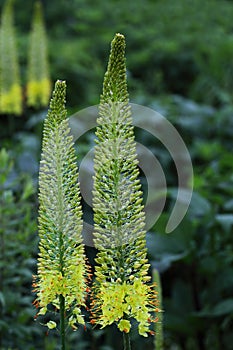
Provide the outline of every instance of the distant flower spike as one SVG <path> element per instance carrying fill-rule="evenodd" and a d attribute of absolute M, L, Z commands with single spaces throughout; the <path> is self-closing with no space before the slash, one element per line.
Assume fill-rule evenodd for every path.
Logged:
<path fill-rule="evenodd" d="M 42 16 L 42 8 L 41 4 L 38 0 L 35 5 L 30 41 L 28 64 L 27 92 L 27 104 L 32 107 L 38 108 L 47 106 L 50 97 L 51 91 L 51 84 L 49 74 L 49 67 L 47 49 L 47 44 L 46 31 L 44 23 Z"/>
<path fill-rule="evenodd" d="M 16 43 L 15 32 L 13 20 L 13 9 L 12 0 L 7 0 L 3 8 L 1 19 L 0 38 L 0 114 L 11 114 L 20 115 L 22 112 L 22 90 L 20 84 L 19 66 L 17 50 Z"/>
<path fill-rule="evenodd" d="M 38 274 L 35 278 L 34 286 L 37 297 L 34 305 L 39 308 L 38 315 L 45 315 L 52 308 L 66 316 L 68 324 L 75 330 L 78 323 L 85 324 L 81 310 L 81 306 L 85 306 L 85 301 L 87 290 L 87 277 L 88 272 L 81 235 L 82 227 L 82 214 L 80 204 L 80 193 L 78 185 L 78 172 L 72 136 L 69 135 L 70 131 L 65 106 L 66 83 L 57 80 L 50 105 L 50 109 L 44 123 L 42 154 L 39 176 L 39 234 L 40 240 L 39 245 Z M 47 324 L 49 329 L 56 328 L 55 320 L 49 320 Z M 63 320 L 63 331 L 64 329 L 64 318 Z"/>
<path fill-rule="evenodd" d="M 96 278 L 93 287 L 92 314 L 93 314 L 92 323 L 99 324 L 102 328 L 115 322 L 121 332 L 129 333 L 131 326 L 130 319 L 134 317 L 138 322 L 139 335 L 147 336 L 150 331 L 149 326 L 153 318 L 150 314 L 157 310 L 157 295 L 153 284 L 147 284 L 150 280 L 145 237 L 145 216 L 143 210 L 141 185 L 138 178 L 139 174 L 133 125 L 127 90 L 125 56 L 125 40 L 123 35 L 117 33 L 112 42 L 110 56 L 107 71 L 105 75 L 97 122 L 98 126 L 96 131 L 97 143 L 95 150 L 94 168 L 95 172 L 94 180 L 93 201 L 95 229 L 94 228 L 95 245 L 98 250 L 96 260 L 97 264 L 95 274 Z"/>

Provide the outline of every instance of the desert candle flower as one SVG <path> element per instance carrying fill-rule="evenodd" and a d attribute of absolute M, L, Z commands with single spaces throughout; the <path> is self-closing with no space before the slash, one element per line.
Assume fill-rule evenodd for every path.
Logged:
<path fill-rule="evenodd" d="M 46 30 L 42 16 L 42 7 L 40 2 L 36 2 L 35 5 L 30 41 L 28 64 L 27 91 L 27 104 L 32 107 L 44 107 L 48 104 L 51 92 L 51 84 L 49 74 L 49 68 L 47 48 L 47 41 Z"/>
<path fill-rule="evenodd" d="M 153 284 L 149 283 L 150 279 L 145 236 L 145 215 L 143 210 L 141 184 L 138 178 L 139 174 L 133 125 L 127 89 L 125 57 L 125 40 L 123 35 L 117 33 L 112 42 L 110 56 L 107 71 L 105 75 L 99 110 L 98 124 L 96 132 L 97 137 L 95 150 L 94 167 L 95 174 L 94 179 L 93 202 L 94 214 L 94 242 L 98 251 L 96 259 L 95 281 L 93 286 L 92 315 L 93 313 L 92 323 L 99 324 L 102 328 L 115 322 L 119 330 L 127 334 L 131 328 L 131 319 L 135 319 L 138 323 L 138 330 L 140 335 L 147 336 L 150 331 L 150 323 L 155 319 L 151 314 L 157 311 L 157 294 Z"/>
<path fill-rule="evenodd" d="M 85 305 L 85 300 L 87 292 L 87 286 L 86 281 L 88 272 L 81 235 L 82 227 L 82 213 L 80 205 L 80 193 L 78 183 L 78 172 L 73 141 L 70 131 L 65 106 L 66 85 L 64 81 L 57 81 L 54 90 L 47 117 L 44 123 L 43 141 L 39 177 L 39 245 L 38 272 L 35 278 L 34 287 L 37 294 L 35 304 L 38 308 L 38 315 L 49 314 L 49 310 L 58 311 L 61 317 L 61 333 L 64 332 L 64 325 L 66 321 L 75 330 L 78 323 L 85 324 L 80 307 Z M 50 319 L 47 323 L 48 329 L 57 328 L 56 320 Z"/>

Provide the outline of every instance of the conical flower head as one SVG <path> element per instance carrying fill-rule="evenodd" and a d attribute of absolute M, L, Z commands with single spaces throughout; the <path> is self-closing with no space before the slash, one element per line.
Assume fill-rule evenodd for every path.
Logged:
<path fill-rule="evenodd" d="M 27 92 L 27 103 L 29 106 L 37 108 L 47 106 L 49 99 L 51 91 L 51 84 L 49 74 L 49 68 L 47 48 L 47 40 L 46 31 L 43 19 L 42 12 L 42 7 L 40 2 L 36 2 L 35 5 L 32 27 L 30 38 L 30 42 L 28 62 Z"/>
<path fill-rule="evenodd" d="M 78 172 L 75 153 L 72 136 L 70 136 L 70 131 L 66 114 L 65 103 L 66 84 L 62 81 L 57 81 L 54 90 L 50 105 L 50 109 L 44 124 L 44 129 L 42 149 L 42 156 L 39 175 L 39 232 L 40 240 L 39 245 L 38 274 L 35 278 L 35 290 L 37 293 L 36 306 L 40 309 L 38 314 L 43 315 L 48 312 L 48 307 L 52 306 L 59 310 L 59 297 L 63 296 L 65 300 L 65 309 L 70 326 L 75 327 L 75 323 L 84 323 L 80 307 L 85 305 L 86 289 L 86 277 L 87 271 L 81 234 L 82 228 L 82 216 L 80 204 L 80 194 L 77 180 Z M 54 324 L 54 320 L 47 324 L 51 328 Z"/>
<path fill-rule="evenodd" d="M 16 43 L 15 32 L 13 20 L 13 9 L 12 0 L 7 0 L 5 4 L 3 9 L 1 18 L 0 39 L 0 113 L 5 114 L 11 114 L 20 115 L 22 112 L 22 90 L 20 85 L 19 66 Z"/>
<path fill-rule="evenodd" d="M 96 133 L 97 143 L 95 150 L 94 168 L 95 172 L 94 180 L 93 201 L 95 229 L 94 228 L 95 245 L 98 250 L 96 261 L 98 265 L 96 269 L 92 307 L 93 313 L 93 323 L 97 323 L 103 327 L 116 322 L 121 331 L 130 332 L 130 319 L 134 317 L 139 323 L 139 333 L 145 337 L 149 331 L 150 315 L 156 308 L 157 299 L 154 286 L 149 284 L 147 252 L 145 237 L 145 216 L 143 211 L 141 186 L 138 178 L 139 174 L 132 119 L 127 90 L 125 56 L 125 40 L 123 35 L 117 33 L 112 42 L 111 51 L 107 71 L 105 75 L 99 111 L 98 124 Z"/>

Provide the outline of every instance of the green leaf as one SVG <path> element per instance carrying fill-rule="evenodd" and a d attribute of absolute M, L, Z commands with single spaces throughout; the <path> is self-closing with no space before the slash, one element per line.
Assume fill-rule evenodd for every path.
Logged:
<path fill-rule="evenodd" d="M 210 214 L 211 210 L 211 206 L 208 200 L 202 196 L 198 193 L 197 192 L 193 192 L 191 201 L 190 206 L 188 210 L 188 214 L 191 218 L 196 217 L 202 217 L 207 215 Z"/>
<path fill-rule="evenodd" d="M 209 317 L 214 317 L 226 315 L 231 314 L 233 313 L 233 298 L 229 298 L 220 302 L 211 309 L 205 310 L 200 311 L 202 312 L 197 313 L 198 316 Z"/>
<path fill-rule="evenodd" d="M 233 214 L 219 214 L 217 215 L 216 216 L 216 221 L 221 225 L 225 232 L 229 232 L 231 230 L 233 223 Z"/>
<path fill-rule="evenodd" d="M 0 306 L 4 308 L 5 304 L 5 298 L 3 293 L 1 291 L 0 294 L 0 304 L 3 306 Z"/>

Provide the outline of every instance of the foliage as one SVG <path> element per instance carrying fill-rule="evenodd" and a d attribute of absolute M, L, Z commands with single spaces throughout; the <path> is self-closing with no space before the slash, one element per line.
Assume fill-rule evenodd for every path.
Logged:
<path fill-rule="evenodd" d="M 35 244 L 35 233 L 36 227 L 34 209 L 34 188 L 30 177 L 22 174 L 17 174 L 11 154 L 4 149 L 1 149 L 0 154 L 0 220 L 1 224 L 0 229 L 0 348 L 18 345 L 26 348 L 26 344 L 32 340 L 33 334 L 37 333 L 31 325 L 33 312 L 31 307 L 32 297 L 28 291 L 30 290 L 32 269 L 34 266 L 34 260 L 32 256 Z"/>
<path fill-rule="evenodd" d="M 50 47 L 53 77 L 60 75 L 66 79 L 68 84 L 68 103 L 74 107 L 78 105 L 83 106 L 97 103 L 103 74 L 103 63 L 107 58 L 106 45 L 111 39 L 115 32 L 122 32 L 127 38 L 128 55 L 127 53 L 128 80 L 131 93 L 131 99 L 139 102 L 146 95 L 154 96 L 161 93 L 173 93 L 191 97 L 197 100 L 217 104 L 223 104 L 227 101 L 232 101 L 232 86 L 231 77 L 233 68 L 231 63 L 232 47 L 232 21 L 231 17 L 232 9 L 232 2 L 223 0 L 220 7 L 218 0 L 207 1 L 197 0 L 193 2 L 176 0 L 157 1 L 145 0 L 138 0 L 137 3 L 111 0 L 107 2 L 103 0 L 98 0 L 93 5 L 90 1 L 76 0 L 67 5 L 64 1 L 55 5 L 51 2 L 46 4 L 45 12 L 50 28 Z"/>
<path fill-rule="evenodd" d="M 199 105 L 191 101 L 176 96 L 160 101 L 160 107 L 165 114 L 169 114 L 178 129 L 182 130 L 182 134 L 189 146 L 193 161 L 195 178 L 194 191 L 191 204 L 186 218 L 178 228 L 169 236 L 163 234 L 169 212 L 164 212 L 154 227 L 154 232 L 148 233 L 147 241 L 152 264 L 162 272 L 163 294 L 164 299 L 165 345 L 179 344 L 179 349 L 230 349 L 232 341 L 231 329 L 233 317 L 232 306 L 232 291 L 233 285 L 232 272 L 233 268 L 231 231 L 232 227 L 232 161 L 230 136 L 232 132 L 232 106 L 219 110 L 206 106 Z M 170 200 L 173 201 L 172 187 L 169 188 Z M 164 166 L 171 169 L 169 162 Z M 170 184 L 174 183 L 174 180 L 170 179 Z M 215 141 L 209 142 L 210 137 Z M 154 106 L 159 104 L 154 101 Z"/>
<path fill-rule="evenodd" d="M 75 0 L 68 4 L 63 0 L 58 3 L 48 2 L 44 5 L 45 20 L 49 27 L 49 47 L 51 62 L 51 73 L 54 81 L 59 75 L 68 82 L 68 106 L 85 106 L 98 103 L 98 98 L 101 87 L 101 80 L 104 73 L 103 63 L 107 58 L 106 45 L 111 39 L 115 32 L 122 32 L 127 38 L 128 53 L 127 57 L 128 67 L 128 81 L 132 100 L 140 102 L 145 95 L 153 97 L 161 93 L 174 93 L 190 97 L 202 102 L 222 104 L 232 100 L 232 83 L 230 78 L 233 68 L 231 63 L 232 47 L 231 21 L 232 2 L 223 0 L 220 7 L 218 0 L 207 1 L 195 0 L 195 2 L 175 0 L 158 1 L 144 0 L 138 0 L 137 3 L 111 0 L 107 2 L 103 0 L 96 1 L 94 5 L 89 1 Z M 28 14 L 33 11 L 33 2 L 23 3 L 19 0 L 15 3 L 17 26 L 22 34 L 20 40 L 21 48 L 25 47 L 24 41 L 28 34 Z M 21 61 L 26 63 L 27 50 L 21 50 Z M 88 38 L 92 37 L 94 44 Z M 5 1 L 0 0 L 0 4 Z"/>
<path fill-rule="evenodd" d="M 42 8 L 40 2 L 36 2 L 34 6 L 34 14 L 30 39 L 27 79 L 27 104 L 32 107 L 38 108 L 39 107 L 46 107 L 49 101 L 51 90 L 49 74 L 47 51 L 47 41 L 46 32 L 42 16 Z"/>
<path fill-rule="evenodd" d="M 13 21 L 13 15 L 12 0 L 7 0 L 3 9 L 1 18 L 0 39 L 0 113 L 5 114 L 13 114 L 20 115 L 22 111 L 22 93 L 20 84 L 19 69 L 19 65 L 16 44 L 15 31 Z"/>

